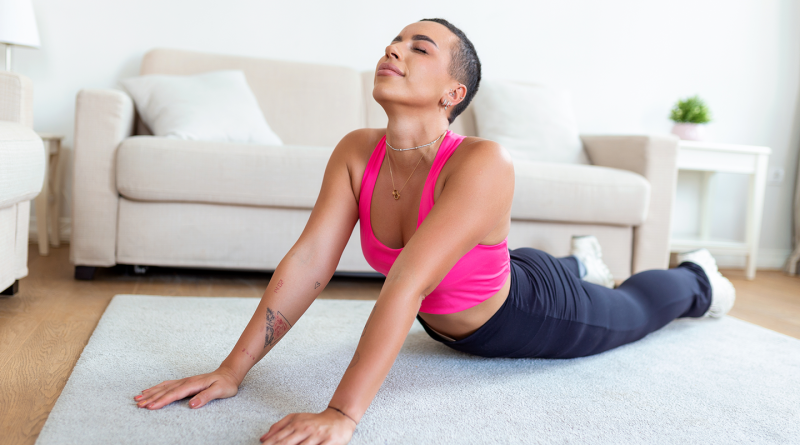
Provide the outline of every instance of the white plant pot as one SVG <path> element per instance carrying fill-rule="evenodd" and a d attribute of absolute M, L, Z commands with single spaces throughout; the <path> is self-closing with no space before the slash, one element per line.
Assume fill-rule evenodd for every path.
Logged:
<path fill-rule="evenodd" d="M 675 123 L 671 132 L 676 135 L 681 139 L 699 141 L 703 140 L 705 135 L 705 128 L 704 124 L 688 123 Z"/>

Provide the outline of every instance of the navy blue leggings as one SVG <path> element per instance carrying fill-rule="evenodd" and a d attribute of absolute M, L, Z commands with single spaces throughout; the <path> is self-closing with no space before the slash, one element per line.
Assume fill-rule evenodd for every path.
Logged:
<path fill-rule="evenodd" d="M 674 269 L 644 271 L 633 275 L 614 290 L 579 279 L 579 263 L 574 257 L 556 258 L 540 250 L 529 248 L 510 250 L 511 264 L 511 286 L 508 297 L 499 310 L 479 329 L 465 338 L 455 341 L 447 340 L 428 327 L 420 316 L 416 316 L 430 337 L 456 350 L 485 357 L 518 357 L 571 358 L 593 355 L 635 341 L 681 317 L 701 317 L 711 305 L 711 289 L 707 276 L 700 266 L 686 261 Z"/>

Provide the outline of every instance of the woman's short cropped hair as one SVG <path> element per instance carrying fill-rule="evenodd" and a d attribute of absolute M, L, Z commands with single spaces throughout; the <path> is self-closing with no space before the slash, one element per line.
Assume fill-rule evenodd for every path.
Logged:
<path fill-rule="evenodd" d="M 437 18 L 423 19 L 419 21 L 429 21 L 438 23 L 448 28 L 459 40 L 459 46 L 451 53 L 450 73 L 454 79 L 466 86 L 467 92 L 463 101 L 453 107 L 448 119 L 451 124 L 467 107 L 477 92 L 481 78 L 481 64 L 473 44 L 461 30 L 445 19 Z"/>

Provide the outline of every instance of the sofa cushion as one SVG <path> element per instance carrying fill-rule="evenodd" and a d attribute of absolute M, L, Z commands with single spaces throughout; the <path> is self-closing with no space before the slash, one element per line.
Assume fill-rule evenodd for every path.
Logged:
<path fill-rule="evenodd" d="M 146 75 L 120 80 L 123 86 L 133 98 L 141 120 L 154 135 L 181 139 L 253 143 L 273 145 L 282 145 L 282 141 L 270 128 L 263 115 L 242 71 L 226 70 L 185 76 L 175 75 Z"/>
<path fill-rule="evenodd" d="M 117 159 L 117 188 L 121 195 L 133 200 L 219 203 L 312 209 L 318 195 L 331 148 L 295 146 L 276 146 L 179 140 L 146 136 L 136 136 L 125 140 L 119 147 Z M 514 160 L 516 184 L 511 216 L 518 220 L 557 221 L 631 226 L 643 223 L 647 210 L 650 184 L 639 174 L 605 167 Z"/>
<path fill-rule="evenodd" d="M 117 188 L 120 194 L 130 199 L 148 201 L 199 202 L 301 208 L 312 209 L 320 189 L 325 168 L 333 148 L 298 146 L 271 146 L 237 143 L 181 140 L 148 136 L 136 136 L 124 140 L 119 147 L 117 157 Z"/>
<path fill-rule="evenodd" d="M 8 207 L 16 203 L 30 200 L 39 194 L 42 189 L 45 169 L 44 148 L 42 140 L 33 130 L 22 124 L 6 121 L 0 121 L 0 208 Z"/>
<path fill-rule="evenodd" d="M 511 213 L 512 219 L 527 220 L 571 222 L 633 226 L 641 224 L 646 218 L 649 202 L 650 184 L 643 176 L 627 171 L 599 166 L 514 160 L 515 178 L 515 190 Z"/>
<path fill-rule="evenodd" d="M 142 60 L 140 74 L 162 74 L 185 75 L 221 70 L 240 70 L 244 72 L 250 87 L 258 101 L 264 116 L 270 127 L 286 145 L 335 146 L 346 133 L 365 126 L 361 76 L 357 70 L 332 65 L 295 62 L 167 49 L 155 49 L 145 54 Z"/>
<path fill-rule="evenodd" d="M 509 81 L 485 80 L 474 98 L 475 112 L 475 120 L 479 136 L 499 143 L 506 148 L 514 159 L 545 162 L 556 162 L 578 164 L 589 164 L 581 142 L 568 91 L 547 87 L 543 85 L 518 83 Z"/>

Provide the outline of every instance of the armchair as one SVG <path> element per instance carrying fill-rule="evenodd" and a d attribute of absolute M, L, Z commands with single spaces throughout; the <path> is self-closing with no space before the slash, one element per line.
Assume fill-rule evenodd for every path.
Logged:
<path fill-rule="evenodd" d="M 0 295 L 13 295 L 17 293 L 20 279 L 27 276 L 28 230 L 29 223 L 30 201 L 41 191 L 44 179 L 45 165 L 44 147 L 41 139 L 32 129 L 33 122 L 32 103 L 32 80 L 18 74 L 2 71 L 0 75 Z"/>

